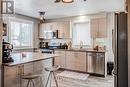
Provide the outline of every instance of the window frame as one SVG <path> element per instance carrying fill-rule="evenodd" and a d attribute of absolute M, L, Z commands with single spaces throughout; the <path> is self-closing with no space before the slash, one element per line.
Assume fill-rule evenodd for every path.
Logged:
<path fill-rule="evenodd" d="M 28 23 L 26 24 L 31 24 L 32 29 L 31 32 L 31 38 L 33 39 L 30 40 L 31 46 L 15 46 L 14 49 L 28 49 L 33 48 L 33 44 L 34 46 L 33 41 L 34 37 L 33 36 L 34 30 L 33 32 L 34 22 L 32 21 L 27 20 L 23 19 L 15 18 L 10 18 L 9 21 L 9 38 L 8 36 L 10 44 L 11 42 L 11 22 L 26 23 L 24 24 Z"/>

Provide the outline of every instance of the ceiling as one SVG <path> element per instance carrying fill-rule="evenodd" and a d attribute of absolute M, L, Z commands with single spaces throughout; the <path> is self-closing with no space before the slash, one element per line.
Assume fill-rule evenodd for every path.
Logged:
<path fill-rule="evenodd" d="M 85 2 L 82 0 L 74 0 L 74 2 L 69 4 L 65 4 L 61 2 L 59 3 L 54 3 L 55 0 L 24 0 L 26 1 L 20 0 L 14 0 L 15 2 L 15 9 L 16 13 L 19 13 L 20 14 L 29 16 L 38 18 L 39 17 L 39 13 L 37 12 L 41 11 L 45 11 L 46 12 L 45 17 L 47 19 L 51 19 L 64 17 L 73 16 L 89 14 L 93 14 L 101 12 L 108 12 L 119 11 L 123 11 L 124 9 L 124 0 L 88 0 Z"/>

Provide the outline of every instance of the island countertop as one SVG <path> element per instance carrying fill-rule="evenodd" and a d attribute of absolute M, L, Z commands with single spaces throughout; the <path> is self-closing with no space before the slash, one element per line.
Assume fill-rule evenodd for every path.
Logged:
<path fill-rule="evenodd" d="M 19 53 L 12 53 L 11 55 L 14 60 L 14 62 L 8 63 L 4 63 L 1 65 L 8 66 L 16 66 L 17 65 L 29 63 L 39 61 L 48 59 L 53 58 L 59 56 L 56 54 L 46 54 L 38 52 L 21 52 Z"/>

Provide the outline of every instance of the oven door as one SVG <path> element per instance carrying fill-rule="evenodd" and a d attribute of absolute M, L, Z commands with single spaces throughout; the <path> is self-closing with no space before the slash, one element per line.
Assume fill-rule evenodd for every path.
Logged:
<path fill-rule="evenodd" d="M 53 54 L 54 52 L 54 50 L 50 49 L 52 50 L 48 49 L 42 49 L 41 52 L 44 53 Z"/>

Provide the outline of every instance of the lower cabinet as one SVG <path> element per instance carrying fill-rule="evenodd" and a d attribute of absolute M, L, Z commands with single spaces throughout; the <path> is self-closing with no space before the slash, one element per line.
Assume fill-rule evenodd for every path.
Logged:
<path fill-rule="evenodd" d="M 17 67 L 16 66 L 12 67 L 5 67 L 4 76 L 5 77 L 7 78 L 4 78 L 4 86 L 7 87 L 20 87 L 20 78 L 18 76 Z"/>
<path fill-rule="evenodd" d="M 60 55 L 58 56 L 60 57 L 56 57 L 54 61 L 55 66 L 56 65 L 60 65 L 62 67 L 60 68 L 71 70 L 85 72 L 92 74 L 96 74 L 98 75 L 105 76 L 106 74 L 105 65 L 106 67 L 105 58 L 105 53 L 103 52 L 89 52 L 73 51 L 64 51 L 56 50 L 55 53 Z"/>
<path fill-rule="evenodd" d="M 80 71 L 86 72 L 86 68 L 87 70 L 86 65 L 86 52 L 82 52 L 70 51 L 66 51 L 66 69 L 68 69 Z"/>
<path fill-rule="evenodd" d="M 56 54 L 60 55 L 57 57 L 55 57 L 54 61 L 54 65 L 58 65 L 62 68 L 66 68 L 66 61 L 65 57 L 66 57 L 65 51 L 55 51 L 55 55 Z"/>
<path fill-rule="evenodd" d="M 33 66 L 34 68 L 33 63 L 29 63 L 22 65 L 22 69 L 21 67 L 22 71 L 18 71 L 22 73 L 20 74 L 26 75 L 33 74 L 34 71 Z M 28 80 L 21 79 L 20 83 L 22 87 L 26 87 L 27 85 Z"/>
<path fill-rule="evenodd" d="M 58 52 L 56 49 L 55 54 L 58 54 L 59 56 L 60 57 L 56 57 L 54 60 L 54 65 L 60 65 L 61 67 L 62 68 L 72 70 L 81 71 L 86 72 L 87 67 L 86 69 L 86 62 L 87 64 L 86 59 L 86 52 L 82 52 L 70 51 L 62 51 L 58 50 Z"/>
<path fill-rule="evenodd" d="M 63 51 L 58 50 L 58 52 L 56 49 L 55 53 L 60 55 L 58 56 L 60 57 L 56 57 L 54 60 L 54 65 L 60 65 L 62 69 L 63 68 L 66 69 L 79 71 L 86 72 L 86 62 L 87 64 L 86 59 L 86 52 L 82 52 L 72 51 L 65 51 L 61 50 Z"/>

